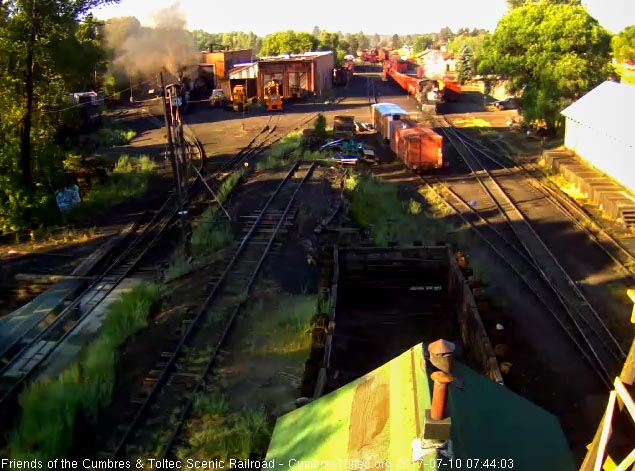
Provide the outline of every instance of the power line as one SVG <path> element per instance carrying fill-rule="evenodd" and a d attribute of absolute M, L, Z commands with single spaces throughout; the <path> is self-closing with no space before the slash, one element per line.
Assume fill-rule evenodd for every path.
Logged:
<path fill-rule="evenodd" d="M 77 103 L 79 104 L 72 105 L 68 107 L 56 110 L 46 110 L 42 113 L 62 112 L 83 106 L 87 103 Z M 104 96 L 104 100 L 109 99 L 107 98 L 112 98 L 119 94 L 133 89 L 134 87 L 128 87 L 124 89 L 120 90 L 109 95 Z M 156 79 L 150 79 L 135 85 L 137 87 L 145 85 L 151 83 Z"/>

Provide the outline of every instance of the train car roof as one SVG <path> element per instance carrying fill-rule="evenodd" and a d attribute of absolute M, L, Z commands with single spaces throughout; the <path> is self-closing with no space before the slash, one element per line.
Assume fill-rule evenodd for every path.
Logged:
<path fill-rule="evenodd" d="M 385 115 L 408 115 L 409 113 L 402 108 L 395 104 L 391 103 L 379 103 L 371 105 L 373 108 L 377 109 L 380 114 Z"/>

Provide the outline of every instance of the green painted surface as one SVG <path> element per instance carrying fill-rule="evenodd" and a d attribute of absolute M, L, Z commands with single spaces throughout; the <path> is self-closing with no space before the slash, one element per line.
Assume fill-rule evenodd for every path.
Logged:
<path fill-rule="evenodd" d="M 453 366 L 454 374 L 460 378 L 462 389 L 450 385 L 448 401 L 448 412 L 452 418 L 452 430 L 453 450 L 456 458 L 462 459 L 465 466 L 469 458 L 473 462 L 496 459 L 497 469 L 501 468 L 501 460 L 506 460 L 507 468 L 516 471 L 575 471 L 573 458 L 560 424 L 557 418 L 538 406 L 462 364 L 456 361 Z"/>
<path fill-rule="evenodd" d="M 435 467 L 435 454 L 427 455 L 421 468 L 411 462 L 413 439 L 421 436 L 425 410 L 430 408 L 432 385 L 424 369 L 422 346 L 417 345 L 369 374 L 313 402 L 278 419 L 267 455 L 267 460 L 275 459 L 277 469 L 488 469 L 500 469 L 554 471 L 574 471 L 573 458 L 557 418 L 534 404 L 457 361 L 453 367 L 461 388 L 450 386 L 447 409 L 452 419 L 452 449 L 455 461 L 451 465 L 446 459 L 440 468 Z M 358 466 L 360 462 L 366 463 L 367 468 Z"/>
<path fill-rule="evenodd" d="M 430 400 L 421 361 L 422 357 L 421 345 L 417 345 L 369 374 L 313 402 L 278 419 L 266 459 L 275 459 L 277 469 L 435 469 L 431 467 L 420 468 L 412 462 L 412 440 L 416 438 L 421 427 L 417 425 L 417 417 L 422 419 L 425 409 L 429 408 Z"/>

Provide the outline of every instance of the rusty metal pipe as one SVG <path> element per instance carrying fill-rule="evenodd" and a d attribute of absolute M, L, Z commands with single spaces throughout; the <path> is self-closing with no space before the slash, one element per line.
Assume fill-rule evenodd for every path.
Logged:
<path fill-rule="evenodd" d="M 431 378 L 434 382 L 431 409 L 430 415 L 433 420 L 441 420 L 444 418 L 447 395 L 447 385 L 452 382 L 453 377 L 442 371 L 436 371 L 431 374 Z"/>

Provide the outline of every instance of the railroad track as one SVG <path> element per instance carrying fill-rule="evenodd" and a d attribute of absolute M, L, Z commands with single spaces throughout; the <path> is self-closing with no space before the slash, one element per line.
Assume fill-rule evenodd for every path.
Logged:
<path fill-rule="evenodd" d="M 115 459 L 137 453 L 151 445 L 157 434 L 166 438 L 162 445 L 162 457 L 168 457 L 178 439 L 181 428 L 189 413 L 198 392 L 205 386 L 217 356 L 275 240 L 281 229 L 290 218 L 295 199 L 304 184 L 310 177 L 316 165 L 296 162 L 266 202 L 235 249 L 224 270 L 217 279 L 208 280 L 209 289 L 204 299 L 192 300 L 197 309 L 183 323 L 182 333 L 173 339 L 173 348 L 166 349 L 162 355 L 163 362 L 154 368 L 144 380 L 144 390 L 142 395 L 134 399 L 127 409 L 129 415 L 119 420 L 121 433 L 109 449 L 101 452 L 100 456 Z M 189 352 L 210 352 L 205 361 Z"/>
<path fill-rule="evenodd" d="M 445 198 L 453 209 L 520 277 L 530 289 L 541 301 L 572 340 L 597 374 L 608 386 L 621 368 L 625 355 L 619 344 L 609 331 L 598 314 L 527 220 L 505 187 L 514 181 L 500 182 L 487 168 L 478 156 L 478 149 L 450 127 L 442 127 L 443 132 L 455 148 L 496 208 L 498 213 L 505 219 L 514 236 L 510 238 L 510 232 L 502 233 L 493 225 L 500 220 L 500 216 L 494 217 L 486 210 L 474 207 L 449 188 Z M 431 181 L 431 177 L 422 177 L 429 186 L 439 181 Z M 470 216 L 466 217 L 460 206 L 466 208 Z"/>
<path fill-rule="evenodd" d="M 153 215 L 145 214 L 144 219 L 137 221 L 128 239 L 130 245 L 86 288 L 60 312 L 52 319 L 48 316 L 35 319 L 30 327 L 0 351 L 0 413 L 4 424 L 9 424 L 14 413 L 17 409 L 17 397 L 27 381 L 34 377 L 44 363 L 56 350 L 93 311 L 98 304 L 127 276 L 132 272 L 142 259 L 161 238 L 181 208 L 178 195 L 173 192 Z M 282 115 L 269 115 L 268 123 L 235 155 L 212 172 L 206 172 L 202 166 L 198 169 L 200 173 L 187 186 L 186 198 L 189 199 L 207 186 L 219 185 L 223 176 L 259 155 L 283 137 L 285 133 L 274 134 Z M 186 148 L 191 157 L 197 157 L 203 162 L 205 158 L 205 152 L 201 142 L 185 124 Z M 293 129 L 299 129 L 316 117 L 317 112 L 302 118 L 295 125 Z M 162 126 L 163 123 L 148 114 L 147 118 Z"/>
<path fill-rule="evenodd" d="M 9 417 L 16 409 L 18 395 L 28 380 L 34 377 L 44 363 L 74 331 L 115 288 L 125 277 L 129 275 L 161 238 L 169 227 L 180 209 L 178 194 L 171 193 L 161 207 L 152 215 L 146 212 L 134 225 L 130 235 L 126 238 L 128 245 L 118 257 L 65 307 L 51 319 L 48 313 L 32 320 L 30 326 L 0 351 L 0 415 L 4 418 L 3 423 L 10 423 Z M 246 158 L 253 154 L 251 144 L 266 130 L 262 129 L 254 138 L 250 144 L 209 178 L 213 179 L 223 172 L 235 167 Z M 193 134 L 186 142 L 186 147 L 191 157 L 199 157 L 203 162 L 205 154 L 201 141 Z M 187 185 L 186 198 L 190 198 L 202 189 L 204 177 L 195 179 Z"/>
<path fill-rule="evenodd" d="M 593 242 L 608 256 L 623 273 L 631 279 L 635 279 L 633 272 L 627 268 L 627 263 L 635 267 L 635 256 L 629 252 L 619 240 L 607 232 L 594 221 L 592 217 L 559 189 L 550 184 L 546 184 L 540 179 L 544 176 L 536 164 L 517 162 L 507 156 L 505 152 L 498 143 L 493 142 L 497 147 L 498 152 L 503 154 L 502 158 L 494 153 L 492 149 L 465 133 L 455 129 L 466 140 L 483 156 L 508 173 L 521 172 L 526 176 L 526 181 L 539 191 L 570 220 L 581 230 L 586 233 Z M 592 231 L 589 226 L 593 227 Z"/>

